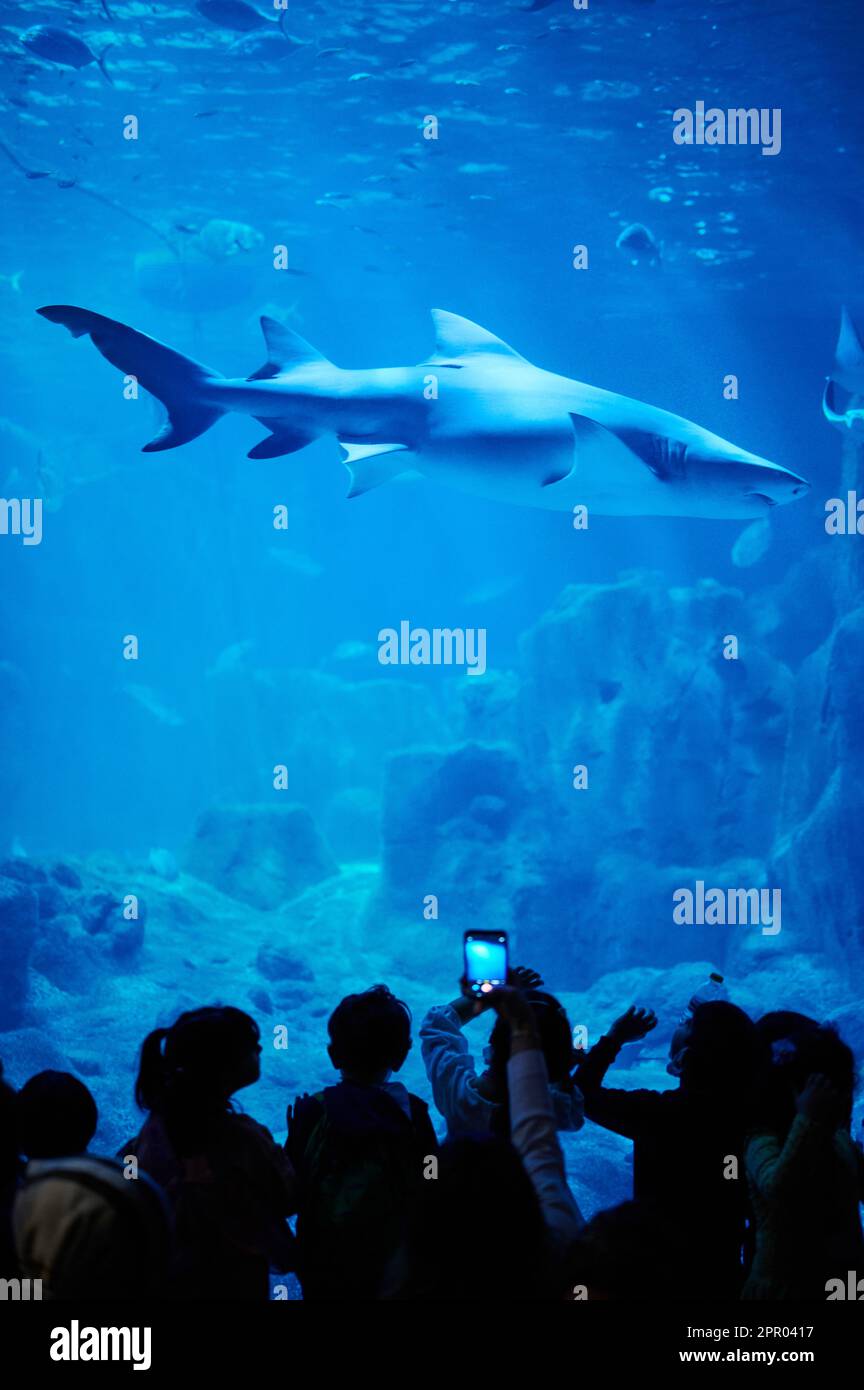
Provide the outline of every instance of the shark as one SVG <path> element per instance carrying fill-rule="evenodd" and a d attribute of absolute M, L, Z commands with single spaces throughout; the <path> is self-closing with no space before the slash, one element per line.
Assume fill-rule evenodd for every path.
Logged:
<path fill-rule="evenodd" d="M 864 437 L 864 348 L 848 309 L 844 306 L 841 311 L 841 322 L 832 370 L 826 382 L 822 404 L 823 414 L 827 421 L 840 430 L 848 430 L 859 439 Z M 838 409 L 837 389 L 839 385 L 849 396 L 845 409 Z"/>
<path fill-rule="evenodd" d="M 345 369 L 335 365 L 290 328 L 267 316 L 261 319 L 268 360 L 247 379 L 230 378 L 111 318 L 72 305 L 49 305 L 36 311 L 77 337 L 88 336 L 101 355 L 162 402 L 168 414 L 164 426 L 142 451 L 155 452 L 178 447 L 200 436 L 228 411 L 252 415 L 268 431 L 247 457 L 263 460 L 295 453 L 321 437 L 336 437 L 350 476 L 348 496 L 355 498 L 405 474 L 417 474 L 468 492 L 514 504 L 570 512 L 581 506 L 600 514 L 755 519 L 808 493 L 809 483 L 792 471 L 745 450 L 675 414 L 537 367 L 485 328 L 448 310 L 432 310 L 436 339 L 431 355 L 416 366 Z"/>

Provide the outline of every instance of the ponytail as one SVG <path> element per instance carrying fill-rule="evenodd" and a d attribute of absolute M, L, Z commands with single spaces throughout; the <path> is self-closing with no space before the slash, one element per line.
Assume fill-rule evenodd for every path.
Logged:
<path fill-rule="evenodd" d="M 163 1052 L 163 1044 L 169 1030 L 165 1028 L 156 1028 L 147 1036 L 142 1044 L 138 1075 L 136 1081 L 134 1094 L 137 1105 L 143 1110 L 159 1109 L 165 1095 L 167 1076 L 167 1068 Z"/>

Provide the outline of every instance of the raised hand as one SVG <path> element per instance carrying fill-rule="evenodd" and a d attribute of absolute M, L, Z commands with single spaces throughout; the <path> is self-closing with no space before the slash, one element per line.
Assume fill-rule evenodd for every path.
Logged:
<path fill-rule="evenodd" d="M 544 981 L 540 974 L 531 968 L 522 966 L 515 966 L 509 971 L 508 984 L 523 991 L 539 989 L 543 986 Z"/>
<path fill-rule="evenodd" d="M 622 1044 L 641 1040 L 657 1025 L 657 1018 L 653 1010 L 633 1005 L 613 1023 L 608 1034 L 615 1042 Z"/>
<path fill-rule="evenodd" d="M 797 1112 L 809 1119 L 833 1127 L 838 1123 L 842 1107 L 840 1093 L 823 1074 L 811 1074 L 798 1095 L 796 1105 Z"/>

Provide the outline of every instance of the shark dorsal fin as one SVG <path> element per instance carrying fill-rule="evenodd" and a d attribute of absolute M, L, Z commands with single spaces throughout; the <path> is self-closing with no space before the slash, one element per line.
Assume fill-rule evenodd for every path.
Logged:
<path fill-rule="evenodd" d="M 526 361 L 507 344 L 480 326 L 467 319 L 448 311 L 432 309 L 432 317 L 436 332 L 436 350 L 431 361 L 444 364 L 456 359 L 475 354 L 495 354 L 509 357 L 521 361 Z"/>
<path fill-rule="evenodd" d="M 312 363 L 329 363 L 323 355 L 292 329 L 270 317 L 264 315 L 260 321 L 268 353 L 268 358 L 264 365 L 248 378 L 249 381 L 267 379 L 282 375 L 300 366 Z"/>

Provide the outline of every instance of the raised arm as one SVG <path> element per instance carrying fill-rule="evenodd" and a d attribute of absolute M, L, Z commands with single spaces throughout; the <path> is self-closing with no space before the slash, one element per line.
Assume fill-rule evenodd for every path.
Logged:
<path fill-rule="evenodd" d="M 584 1220 L 567 1182 L 563 1156 L 558 1138 L 545 1061 L 531 1008 L 517 989 L 496 990 L 491 997 L 494 1009 L 510 1024 L 510 1056 L 507 1069 L 512 1141 L 520 1156 L 540 1204 L 546 1226 L 556 1247 L 563 1250 L 575 1239 L 584 1224 Z"/>

